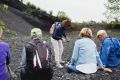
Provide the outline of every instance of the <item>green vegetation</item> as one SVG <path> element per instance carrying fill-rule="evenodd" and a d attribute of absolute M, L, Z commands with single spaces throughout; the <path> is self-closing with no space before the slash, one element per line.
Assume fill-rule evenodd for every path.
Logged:
<path fill-rule="evenodd" d="M 48 41 L 49 39 L 49 35 L 44 35 L 43 38 L 43 40 Z"/>
<path fill-rule="evenodd" d="M 0 22 L 0 28 L 5 29 L 5 24 L 1 19 Z"/>
<path fill-rule="evenodd" d="M 63 20 L 67 20 L 65 19 L 71 20 L 69 18 L 64 11 L 60 11 L 57 13 L 57 17 L 62 21 Z"/>
<path fill-rule="evenodd" d="M 31 14 L 33 12 L 37 15 L 32 15 L 35 16 L 40 15 L 40 13 L 45 13 L 46 15 L 46 11 L 41 9 L 38 7 L 37 7 L 33 4 L 29 2 L 27 2 L 26 6 L 27 4 L 27 8 L 26 12 Z"/>
<path fill-rule="evenodd" d="M 31 9 L 36 9 L 36 6 L 35 5 L 30 3 L 31 2 L 27 2 L 27 7 Z"/>
<path fill-rule="evenodd" d="M 6 25 L 1 19 L 0 22 L 0 28 L 4 29 L 5 34 L 8 36 L 14 36 L 18 34 L 14 31 L 10 30 L 5 27 Z"/>
<path fill-rule="evenodd" d="M 16 36 L 18 34 L 16 32 L 8 29 L 5 29 L 4 31 L 6 36 Z"/>
<path fill-rule="evenodd" d="M 8 11 L 9 6 L 5 4 L 3 4 L 3 9 L 4 11 Z"/>
<path fill-rule="evenodd" d="M 105 13 L 104 12 L 105 17 L 109 20 L 107 21 L 114 21 L 118 22 L 118 21 L 120 18 L 120 0 L 107 0 L 107 3 L 105 5 L 106 9 L 107 9 Z"/>

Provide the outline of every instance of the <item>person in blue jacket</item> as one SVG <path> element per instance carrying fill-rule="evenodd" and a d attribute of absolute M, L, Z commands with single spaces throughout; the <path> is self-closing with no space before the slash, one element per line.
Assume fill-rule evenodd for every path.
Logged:
<path fill-rule="evenodd" d="M 50 34 L 52 35 L 51 40 L 52 45 L 54 50 L 55 55 L 55 59 L 56 65 L 58 68 L 62 68 L 64 67 L 60 64 L 66 62 L 62 60 L 62 56 L 63 50 L 64 49 L 62 41 L 66 39 L 67 42 L 68 40 L 67 36 L 66 38 L 65 29 L 69 27 L 70 27 L 71 23 L 69 20 L 64 20 L 61 22 L 57 22 L 53 24 L 50 30 Z M 63 40 L 63 35 L 65 37 Z"/>
<path fill-rule="evenodd" d="M 119 50 L 120 49 L 120 43 L 119 40 L 117 38 L 111 37 L 107 35 L 107 32 L 105 30 L 100 30 L 97 32 L 97 37 L 101 43 L 100 56 L 102 62 L 105 67 L 109 67 L 110 68 L 120 67 L 120 50 Z M 115 46 L 119 48 L 118 50 L 115 50 Z M 118 53 L 116 53 L 117 51 Z M 119 50 L 119 52 L 118 51 Z"/>
<path fill-rule="evenodd" d="M 10 64 L 10 49 L 9 44 L 3 41 L 2 42 L 2 37 L 3 31 L 0 27 L 0 80 L 7 80 L 7 68 L 6 67 L 8 66 L 5 66 Z"/>
<path fill-rule="evenodd" d="M 75 43 L 72 56 L 71 59 L 71 60 L 67 65 L 66 64 L 68 73 L 74 72 L 78 73 L 81 72 L 87 74 L 95 73 L 96 72 L 98 68 L 97 66 L 98 64 L 100 69 L 101 68 L 105 70 L 106 71 L 111 72 L 111 70 L 107 68 L 104 68 L 104 67 L 99 57 L 97 50 L 96 45 L 92 39 L 91 40 L 92 36 L 92 30 L 89 28 L 83 28 L 80 32 L 80 36 L 81 38 L 75 41 Z"/>

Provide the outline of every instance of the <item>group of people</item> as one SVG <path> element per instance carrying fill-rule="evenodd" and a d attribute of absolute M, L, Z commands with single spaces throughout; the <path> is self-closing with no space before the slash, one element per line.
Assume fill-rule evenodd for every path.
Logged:
<path fill-rule="evenodd" d="M 101 43 L 101 48 L 98 54 L 96 43 L 92 40 L 93 35 L 91 29 L 86 27 L 87 28 L 82 28 L 79 34 L 80 38 L 81 39 L 76 40 L 74 46 L 73 53 L 71 59 L 65 66 L 68 73 L 74 72 L 77 73 L 81 73 L 88 74 L 95 73 L 98 69 L 102 69 L 107 72 L 112 72 L 112 68 L 115 68 L 120 66 L 120 53 L 115 51 L 115 46 L 119 46 L 120 49 L 120 43 L 118 39 L 114 38 L 108 36 L 106 31 L 104 30 L 99 30 L 97 33 L 97 38 Z M 50 66 L 50 61 L 48 61 L 50 57 L 51 53 L 51 49 L 47 43 L 47 42 L 42 40 L 42 33 L 41 29 L 37 28 L 35 28 L 31 30 L 31 41 L 26 44 L 23 49 L 21 63 L 20 62 L 21 68 L 21 79 L 24 80 L 40 80 L 38 79 L 45 80 L 51 80 L 53 73 L 52 67 L 53 66 L 44 68 L 45 66 L 41 64 L 44 57 L 46 58 L 43 62 Z M 66 62 L 62 59 L 62 54 L 64 50 L 63 43 L 64 40 L 69 41 L 65 33 L 65 29 L 69 28 L 71 24 L 72 23 L 68 20 L 64 20 L 61 22 L 55 22 L 50 29 L 51 38 L 51 42 L 52 44 L 55 57 L 56 67 L 61 68 L 65 67 L 62 64 Z M 0 80 L 7 80 L 6 65 L 9 65 L 10 63 L 10 50 L 9 46 L 6 42 L 2 41 L 2 35 L 3 31 L 4 30 L 0 29 Z M 44 51 L 45 50 L 46 50 L 47 55 L 41 55 L 41 58 L 38 57 L 40 57 L 39 53 Z M 42 47 L 46 48 L 47 46 L 47 49 L 40 49 L 42 50 L 40 51 L 36 49 L 41 48 L 43 44 L 45 44 L 46 45 Z M 39 45 L 41 46 L 41 47 L 38 47 L 37 43 L 41 43 Z M 39 65 L 39 67 L 35 67 L 38 65 Z M 47 75 L 44 77 L 42 76 Z M 48 63 L 46 62 L 47 60 L 48 62 Z M 64 39 L 63 37 L 64 35 Z"/>

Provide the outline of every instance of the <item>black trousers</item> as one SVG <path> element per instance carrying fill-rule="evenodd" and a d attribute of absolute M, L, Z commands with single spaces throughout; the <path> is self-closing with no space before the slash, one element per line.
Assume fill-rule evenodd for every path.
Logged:
<path fill-rule="evenodd" d="M 27 71 L 24 73 L 21 72 L 21 80 L 51 80 L 53 75 L 53 70 L 51 69 L 39 69 L 41 70 L 36 69 L 38 70 L 28 71 Z M 45 77 L 44 78 L 44 76 L 45 76 Z"/>

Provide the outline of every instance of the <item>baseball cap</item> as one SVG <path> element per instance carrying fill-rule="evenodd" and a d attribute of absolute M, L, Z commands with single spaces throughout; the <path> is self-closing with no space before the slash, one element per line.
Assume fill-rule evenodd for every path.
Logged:
<path fill-rule="evenodd" d="M 99 37 L 98 36 L 106 33 L 106 31 L 104 30 L 100 30 L 97 32 L 97 36 L 95 37 Z"/>
<path fill-rule="evenodd" d="M 33 28 L 31 31 L 31 36 L 38 35 L 42 35 L 42 33 L 41 29 L 37 28 Z"/>

